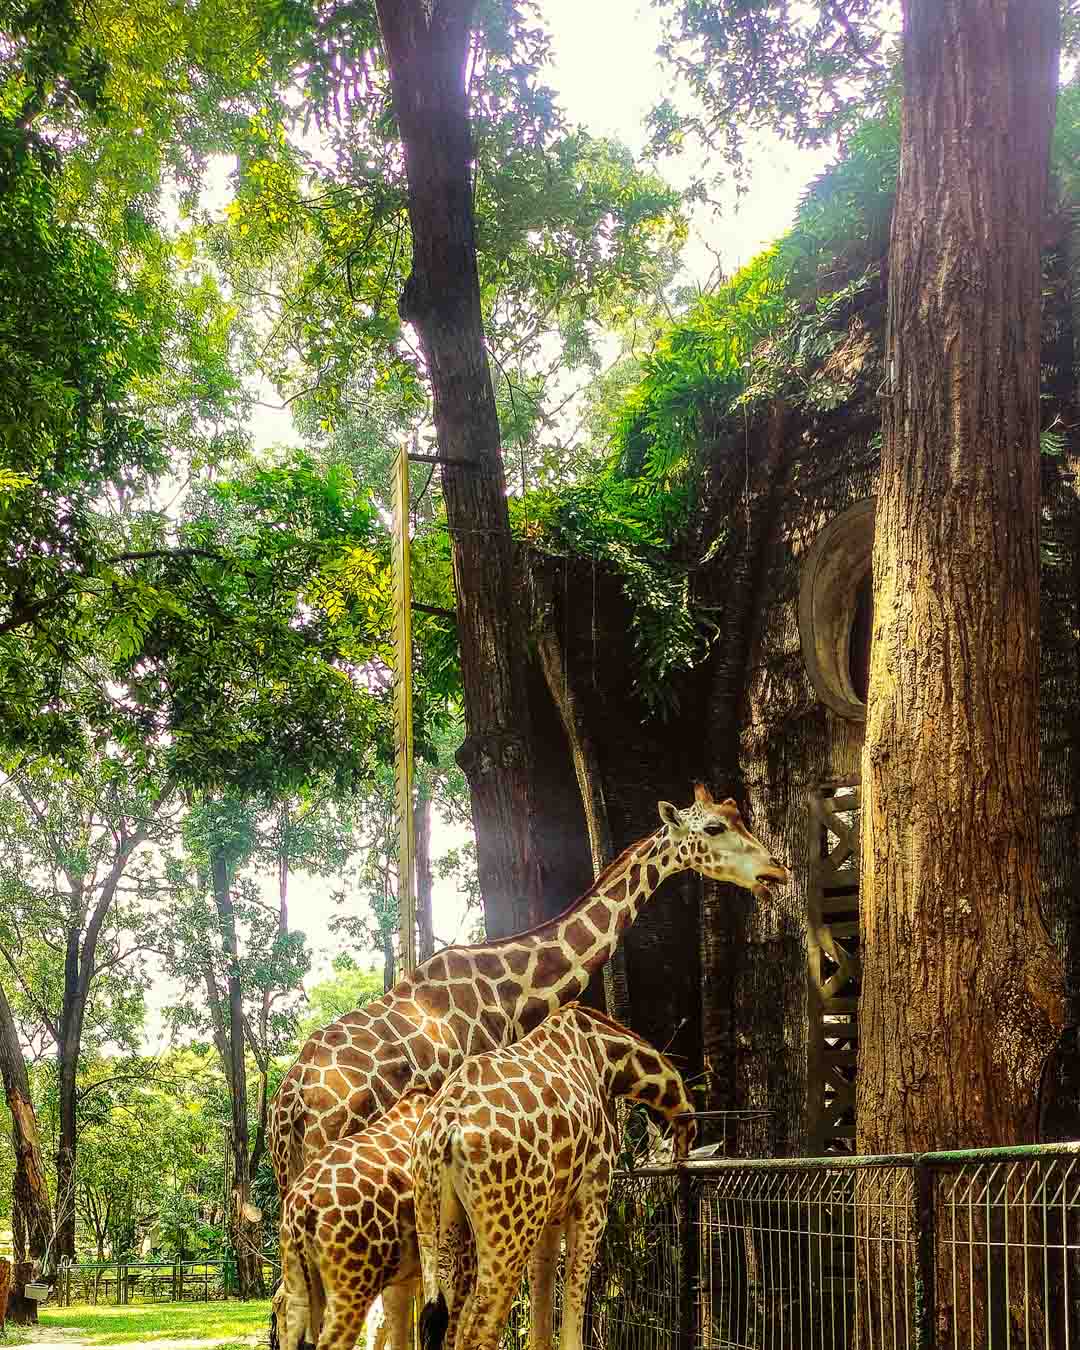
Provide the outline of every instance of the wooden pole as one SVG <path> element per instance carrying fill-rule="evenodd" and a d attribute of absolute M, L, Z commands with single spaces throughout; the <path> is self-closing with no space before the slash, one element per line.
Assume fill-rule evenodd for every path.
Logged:
<path fill-rule="evenodd" d="M 404 446 L 398 456 L 395 473 L 394 536 L 392 563 L 395 615 L 395 643 L 396 663 L 394 689 L 395 753 L 395 791 L 398 828 L 398 889 L 400 924 L 399 964 L 401 977 L 409 976 L 416 967 L 416 946 L 415 843 L 413 797 L 414 759 L 414 737 L 412 695 L 412 634 L 409 511 L 409 457 Z"/>

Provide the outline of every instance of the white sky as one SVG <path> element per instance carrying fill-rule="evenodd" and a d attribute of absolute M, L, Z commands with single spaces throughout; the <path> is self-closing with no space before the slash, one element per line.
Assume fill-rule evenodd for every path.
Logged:
<path fill-rule="evenodd" d="M 541 7 L 553 39 L 553 65 L 543 77 L 554 87 L 570 122 L 582 124 L 593 134 L 616 137 L 639 154 L 645 139 L 644 119 L 651 107 L 670 91 L 655 55 L 660 30 L 657 13 L 639 0 L 541 0 Z M 763 137 L 759 144 L 749 191 L 736 203 L 733 193 L 720 212 L 700 208 L 694 216 L 685 260 L 689 275 L 704 282 L 719 259 L 729 274 L 791 225 L 795 207 L 805 185 L 825 167 L 830 157 L 826 152 L 808 153 Z M 335 883 L 297 876 L 291 883 L 290 916 L 295 926 L 305 931 L 316 955 L 310 984 L 329 969 L 330 960 L 340 947 L 328 931 L 329 920 L 340 911 L 330 898 Z M 437 885 L 434 898 L 434 929 L 439 939 L 452 942 L 462 937 L 466 926 L 463 900 L 451 888 Z M 261 407 L 255 411 L 251 428 L 259 447 L 290 440 L 291 418 Z M 666 160 L 660 170 L 674 185 L 683 186 L 701 165 L 700 159 Z M 435 856 L 461 843 L 461 833 L 436 822 L 432 833 Z M 217 164 L 209 195 L 217 198 L 225 183 L 228 164 Z M 158 1044 L 162 1033 L 156 1016 L 150 1016 L 149 1039 Z M 271 390 L 260 395 L 268 402 L 278 401 Z"/>

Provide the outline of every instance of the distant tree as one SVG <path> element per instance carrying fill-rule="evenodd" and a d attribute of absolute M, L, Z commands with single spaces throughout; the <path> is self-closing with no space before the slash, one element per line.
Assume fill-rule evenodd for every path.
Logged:
<path fill-rule="evenodd" d="M 240 875 L 256 853 L 256 812 L 238 798 L 215 797 L 192 808 L 184 824 L 186 855 L 168 866 L 172 895 L 168 908 L 167 966 L 193 996 L 170 1011 L 173 1024 L 211 1033 L 227 1084 L 233 1175 L 230 1221 L 241 1295 L 249 1298 L 262 1288 L 261 1225 L 250 1187 L 264 1150 L 270 1061 L 289 1047 L 295 1033 L 295 1009 L 281 997 L 295 995 L 310 960 L 301 934 L 282 929 L 279 909 L 263 902 L 255 879 Z M 254 1142 L 250 1133 L 249 1050 L 260 1082 Z"/>
<path fill-rule="evenodd" d="M 206 1107 L 204 1080 L 207 1070 L 189 1055 L 185 1064 L 175 1055 L 162 1060 L 98 1058 L 80 1074 L 79 1163 L 76 1188 L 76 1210 L 85 1231 L 92 1236 L 97 1260 L 139 1257 L 143 1241 L 157 1233 L 160 1246 L 170 1247 L 179 1254 L 195 1240 L 199 1223 L 196 1191 L 207 1154 L 220 1152 L 221 1124 Z"/>
<path fill-rule="evenodd" d="M 0 1071 L 11 1121 L 12 1142 L 14 1157 L 11 1216 L 14 1265 L 13 1281 L 17 1284 L 23 1271 L 39 1274 L 47 1270 L 52 1247 L 53 1221 L 38 1119 L 31 1093 L 24 1053 L 6 993 L 0 982 Z M 16 1289 L 9 1300 L 8 1315 L 15 1322 L 36 1320 L 36 1307 L 31 1300 L 20 1300 Z"/>
<path fill-rule="evenodd" d="M 167 846 L 175 829 L 176 782 L 114 754 L 104 753 L 84 764 L 81 778 L 73 781 L 45 767 L 16 774 L 0 792 L 0 956 L 23 1004 L 55 1046 L 59 1112 L 54 1259 L 75 1255 L 75 1192 L 79 1063 L 88 1045 L 110 1040 L 133 1045 L 142 1017 L 142 957 L 153 945 L 152 923 L 146 903 L 154 887 L 151 847 Z"/>
<path fill-rule="evenodd" d="M 301 1046 L 312 1032 L 321 1029 L 343 1015 L 360 1007 L 384 991 L 383 973 L 375 970 L 363 970 L 349 954 L 338 954 L 331 963 L 333 975 L 312 985 L 308 992 L 306 1011 L 299 1017 L 297 1047 Z"/>

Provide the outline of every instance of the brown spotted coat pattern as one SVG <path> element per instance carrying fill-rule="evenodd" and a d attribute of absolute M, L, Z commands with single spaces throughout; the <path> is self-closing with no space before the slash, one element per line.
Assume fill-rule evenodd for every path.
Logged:
<path fill-rule="evenodd" d="M 418 1124 L 431 1095 L 414 1091 L 403 1096 L 377 1124 L 325 1147 L 294 1181 L 283 1202 L 281 1251 L 284 1293 L 277 1300 L 278 1328 L 283 1350 L 298 1350 L 305 1341 L 324 1350 L 351 1350 L 361 1338 L 369 1309 L 381 1293 L 393 1350 L 408 1345 L 408 1315 L 419 1268 L 411 1174 L 411 1147 Z"/>
<path fill-rule="evenodd" d="M 455 1344 L 469 1350 L 499 1350 L 512 1300 L 528 1264 L 534 1316 L 530 1345 L 547 1349 L 551 1346 L 551 1289 L 560 1240 L 565 1234 L 567 1250 L 560 1350 L 580 1350 L 585 1301 L 590 1272 L 606 1222 L 609 1187 L 618 1147 L 612 1100 L 620 1096 L 648 1104 L 677 1126 L 677 1152 L 684 1157 L 693 1136 L 692 1104 L 677 1069 L 646 1041 L 603 1015 L 576 1003 L 557 1011 L 518 1044 L 469 1059 L 432 1099 L 413 1141 L 413 1172 L 424 1294 L 430 1305 L 442 1294 L 457 1332 Z M 455 1279 L 463 1233 L 470 1233 L 475 1247 L 473 1276 L 464 1287 Z"/>
<path fill-rule="evenodd" d="M 789 880 L 787 871 L 746 828 L 733 799 L 717 803 L 700 783 L 691 806 L 681 811 L 666 801 L 658 804 L 663 827 L 622 853 L 566 913 L 532 930 L 497 942 L 441 950 L 385 995 L 314 1033 L 285 1077 L 270 1109 L 269 1136 L 271 1157 L 281 1194 L 319 1151 L 336 1140 L 361 1130 L 413 1087 L 434 1092 L 467 1057 L 513 1043 L 536 1027 L 549 1013 L 582 995 L 592 974 L 610 958 L 622 934 L 664 878 L 688 869 L 753 890 Z"/>

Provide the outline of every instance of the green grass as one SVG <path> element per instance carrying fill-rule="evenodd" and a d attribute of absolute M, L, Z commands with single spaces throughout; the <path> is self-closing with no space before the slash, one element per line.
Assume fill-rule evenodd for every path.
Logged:
<path fill-rule="evenodd" d="M 94 1345 L 134 1344 L 157 1339 L 195 1339 L 222 1340 L 247 1347 L 249 1337 L 264 1334 L 269 1323 L 269 1300 L 239 1302 L 230 1300 L 225 1302 L 164 1304 L 160 1305 L 115 1307 L 84 1305 L 41 1309 L 40 1324 L 59 1333 L 57 1340 L 74 1333 Z"/>

